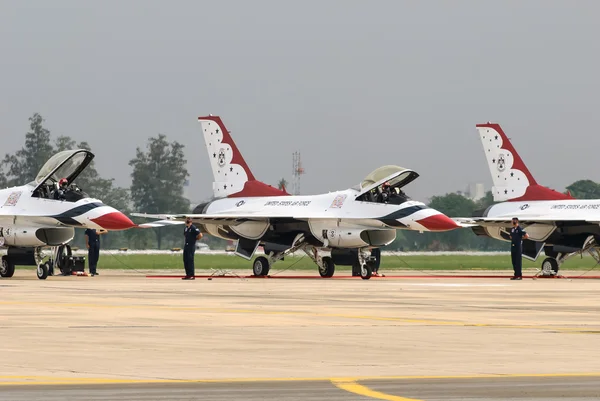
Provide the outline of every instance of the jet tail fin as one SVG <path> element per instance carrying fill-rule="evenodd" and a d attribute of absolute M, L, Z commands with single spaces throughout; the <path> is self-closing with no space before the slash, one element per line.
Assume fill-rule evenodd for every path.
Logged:
<path fill-rule="evenodd" d="M 203 134 L 210 161 L 214 179 L 213 186 L 213 193 L 216 198 L 229 197 L 289 196 L 286 191 L 276 188 L 257 180 L 254 176 L 219 116 L 198 117 Z"/>
<path fill-rule="evenodd" d="M 492 193 L 495 201 L 524 201 L 573 199 L 572 196 L 551 189 L 538 184 L 502 129 L 499 124 L 489 122 L 476 125 L 483 146 L 494 185 L 492 189 Z"/>

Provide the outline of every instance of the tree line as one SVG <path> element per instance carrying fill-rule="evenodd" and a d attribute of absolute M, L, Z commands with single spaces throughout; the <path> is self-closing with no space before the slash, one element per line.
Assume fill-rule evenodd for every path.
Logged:
<path fill-rule="evenodd" d="M 170 142 L 163 133 L 148 139 L 144 149 L 137 147 L 134 156 L 129 160 L 131 183 L 129 188 L 118 187 L 112 178 L 102 178 L 96 169 L 93 161 L 76 179 L 78 186 L 90 196 L 101 200 L 126 214 L 136 211 L 151 213 L 183 213 L 191 211 L 194 207 L 184 195 L 185 182 L 189 176 L 183 145 L 176 141 Z M 33 181 L 41 168 L 49 158 L 60 151 L 76 149 L 92 150 L 89 144 L 84 141 L 78 143 L 69 136 L 58 136 L 53 139 L 50 132 L 44 125 L 44 119 L 36 112 L 29 120 L 29 130 L 25 135 L 25 141 L 21 149 L 13 154 L 7 154 L 0 162 L 0 187 L 18 186 Z M 398 229 L 396 240 L 385 248 L 388 250 L 421 251 L 507 250 L 506 243 L 486 237 L 476 236 L 471 229 L 466 228 L 443 233 L 420 233 Z M 102 247 L 106 249 L 126 248 L 131 249 L 167 249 L 182 246 L 182 225 L 149 229 L 133 229 L 120 232 L 112 232 L 102 237 Z M 490 191 L 485 197 L 477 201 L 453 193 L 432 197 L 428 205 L 452 217 L 468 217 L 480 214 L 494 202 Z M 600 199 L 600 184 L 588 179 L 577 181 L 565 188 L 571 195 L 580 199 Z M 211 236 L 205 236 L 202 241 L 214 249 L 224 249 L 228 242 Z M 73 246 L 83 247 L 85 242 L 82 229 L 76 229 Z M 288 186 L 283 178 L 279 183 L 280 188 Z"/>
<path fill-rule="evenodd" d="M 189 174 L 187 170 L 183 145 L 175 141 L 169 142 L 164 134 L 160 134 L 148 139 L 145 149 L 136 148 L 135 156 L 128 162 L 132 169 L 130 174 L 132 181 L 130 188 L 123 188 L 115 185 L 113 178 L 104 178 L 100 176 L 93 161 L 75 180 L 78 186 L 91 197 L 100 199 L 106 204 L 127 214 L 133 211 L 142 211 L 150 213 L 178 213 L 190 211 L 190 201 L 183 196 L 185 182 Z M 25 142 L 21 149 L 13 154 L 6 154 L 0 163 L 0 186 L 5 187 L 19 186 L 34 181 L 39 171 L 52 156 L 60 151 L 78 149 L 92 150 L 89 144 L 84 141 L 78 143 L 69 136 L 58 136 L 53 139 L 50 132 L 44 125 L 44 118 L 36 112 L 29 120 L 29 130 L 25 135 Z M 175 226 L 149 229 L 135 229 L 119 232 L 112 232 L 102 237 L 103 248 L 122 248 L 137 249 L 181 247 L 182 227 Z M 82 229 L 76 229 L 73 246 L 83 247 L 85 243 Z"/>

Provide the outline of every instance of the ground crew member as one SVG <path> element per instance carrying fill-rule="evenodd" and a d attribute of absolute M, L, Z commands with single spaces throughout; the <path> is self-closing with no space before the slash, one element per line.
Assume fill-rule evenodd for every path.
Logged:
<path fill-rule="evenodd" d="M 100 244 L 100 240 L 99 236 L 106 233 L 108 231 L 98 231 L 94 229 L 86 229 L 85 233 L 86 241 L 86 246 L 88 250 L 88 265 L 89 271 L 92 276 L 98 275 L 97 269 L 97 265 L 99 258 Z"/>
<path fill-rule="evenodd" d="M 374 248 L 371 252 L 371 256 L 376 258 L 376 259 L 372 266 L 373 266 L 373 270 L 372 275 L 378 277 L 382 277 L 383 275 L 378 272 L 380 266 L 381 260 L 381 249 L 379 248 Z"/>
<path fill-rule="evenodd" d="M 194 226 L 191 218 L 186 218 L 184 233 L 185 243 L 183 253 L 184 266 L 186 275 L 183 280 L 195 280 L 195 273 L 194 258 L 196 246 L 196 241 L 202 238 L 202 234 L 199 229 Z"/>
<path fill-rule="evenodd" d="M 510 232 L 511 240 L 511 256 L 514 273 L 514 275 L 511 280 L 522 280 L 522 239 L 526 239 L 530 237 L 519 225 L 519 221 L 516 217 L 512 219 L 513 227 Z"/>

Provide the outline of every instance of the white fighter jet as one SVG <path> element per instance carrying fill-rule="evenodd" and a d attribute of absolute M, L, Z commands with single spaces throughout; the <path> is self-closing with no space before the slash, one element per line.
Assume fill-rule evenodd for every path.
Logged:
<path fill-rule="evenodd" d="M 0 277 L 13 277 L 16 265 L 37 265 L 37 277 L 44 280 L 55 266 L 60 268 L 59 263 L 64 260 L 64 252 L 70 252 L 68 244 L 74 237 L 74 227 L 101 230 L 124 230 L 136 226 L 129 218 L 119 211 L 102 203 L 100 200 L 91 198 L 75 185 L 74 181 L 93 159 L 95 155 L 84 149 L 61 151 L 49 159 L 40 170 L 34 181 L 24 185 L 0 190 L 0 246 L 7 249 L 0 266 Z M 45 256 L 42 248 L 50 246 L 52 253 L 49 261 L 42 263 Z M 66 181 L 67 185 L 61 188 L 58 181 Z"/>
<path fill-rule="evenodd" d="M 542 264 L 542 274 L 556 275 L 561 264 L 569 257 L 588 252 L 600 263 L 600 199 L 588 200 L 575 199 L 569 194 L 564 194 L 538 184 L 498 123 L 488 123 L 476 125 L 484 150 L 493 181 L 494 186 L 492 190 L 494 201 L 500 202 L 489 207 L 477 217 L 455 219 L 462 224 L 474 224 L 472 228 L 476 234 L 510 242 L 510 230 L 512 218 L 516 216 L 530 238 L 523 241 L 523 257 L 535 261 L 543 250 L 546 256 Z"/>
<path fill-rule="evenodd" d="M 377 256 L 370 255 L 368 251 L 390 244 L 396 237 L 396 229 L 423 231 L 447 231 L 460 227 L 452 219 L 420 202 L 409 199 L 401 189 L 419 176 L 415 171 L 397 166 L 384 166 L 372 172 L 358 185 L 349 189 L 316 195 L 294 196 L 256 180 L 219 116 L 199 117 L 214 177 L 213 190 L 214 197 L 211 201 L 198 205 L 191 214 L 183 213 L 174 215 L 137 213 L 131 215 L 164 220 L 139 225 L 145 227 L 181 224 L 188 216 L 204 232 L 227 240 L 237 240 L 236 254 L 248 260 L 252 258 L 259 246 L 263 246 L 265 256 L 258 256 L 253 263 L 253 273 L 258 276 L 267 275 L 271 266 L 291 253 L 300 250 L 306 253 L 317 265 L 321 277 L 333 277 L 335 265 L 353 265 L 363 279 L 369 279 L 372 274 L 374 263 L 378 263 Z"/>

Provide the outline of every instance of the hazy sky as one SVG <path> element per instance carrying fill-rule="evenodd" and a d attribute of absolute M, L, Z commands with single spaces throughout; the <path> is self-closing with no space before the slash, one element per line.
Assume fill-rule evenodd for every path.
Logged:
<path fill-rule="evenodd" d="M 148 137 L 162 133 L 185 144 L 191 183 L 189 195 L 194 202 L 211 195 L 212 174 L 197 120 L 199 115 L 220 115 L 257 178 L 274 185 L 282 176 L 291 181 L 292 153 L 300 150 L 306 173 L 302 178 L 303 195 L 347 188 L 360 182 L 371 170 L 388 163 L 413 168 L 422 176 L 405 189 L 409 195 L 420 200 L 466 188 L 468 183 L 483 182 L 488 190 L 492 182 L 474 124 L 491 121 L 500 122 L 539 182 L 561 190 L 576 179 L 587 178 L 599 181 L 600 110 L 600 1 L 580 1 L 369 1 L 331 0 L 309 1 L 225 1 L 172 0 L 166 1 L 0 0 L 0 122 L 1 154 L 21 148 L 31 114 L 40 112 L 54 137 L 62 134 L 91 143 L 99 172 L 126 187 L 131 182 L 128 162 Z"/>

